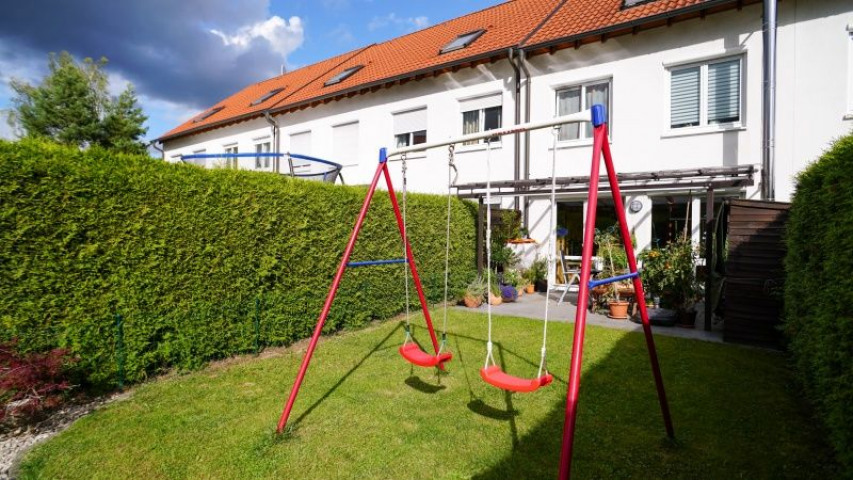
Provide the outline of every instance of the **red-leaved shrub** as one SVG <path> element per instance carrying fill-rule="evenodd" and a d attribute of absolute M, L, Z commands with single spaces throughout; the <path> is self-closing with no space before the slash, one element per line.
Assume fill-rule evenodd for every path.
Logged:
<path fill-rule="evenodd" d="M 9 415 L 32 417 L 45 410 L 54 408 L 61 404 L 67 392 L 74 387 L 68 379 L 68 367 L 77 362 L 66 349 L 55 349 L 45 353 L 22 353 L 18 352 L 16 339 L 0 345 L 0 420 Z"/>

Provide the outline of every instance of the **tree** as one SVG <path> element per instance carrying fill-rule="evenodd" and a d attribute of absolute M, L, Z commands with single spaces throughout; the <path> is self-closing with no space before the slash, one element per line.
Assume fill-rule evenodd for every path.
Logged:
<path fill-rule="evenodd" d="M 142 153 L 146 149 L 140 138 L 148 131 L 143 125 L 147 118 L 137 104 L 137 99 L 133 87 L 129 85 L 118 97 L 112 98 L 108 93 L 108 78 L 102 69 L 108 61 L 104 57 L 96 62 L 89 57 L 79 63 L 67 52 L 49 55 L 49 72 L 40 85 L 35 86 L 16 80 L 11 81 L 11 85 L 16 94 L 13 101 L 15 109 L 13 121 L 30 137 L 47 138 L 57 142 L 81 147 L 96 145 L 133 153 Z"/>

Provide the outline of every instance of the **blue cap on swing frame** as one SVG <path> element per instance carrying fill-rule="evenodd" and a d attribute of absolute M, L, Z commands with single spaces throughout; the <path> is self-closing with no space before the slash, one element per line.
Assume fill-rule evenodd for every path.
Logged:
<path fill-rule="evenodd" d="M 598 127 L 602 125 L 607 123 L 607 116 L 606 107 L 600 104 L 596 104 L 592 106 L 591 118 L 594 127 Z"/>

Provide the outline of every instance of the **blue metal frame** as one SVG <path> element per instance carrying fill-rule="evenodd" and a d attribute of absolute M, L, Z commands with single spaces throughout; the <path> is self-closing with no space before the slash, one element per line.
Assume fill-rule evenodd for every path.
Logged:
<path fill-rule="evenodd" d="M 602 285 L 619 281 L 624 280 L 631 279 L 639 276 L 639 272 L 630 273 L 598 280 L 592 280 L 588 282 L 589 287 L 592 288 Z"/>
<path fill-rule="evenodd" d="M 256 153 L 229 153 L 197 154 L 181 155 L 181 160 L 189 159 L 212 158 L 245 158 L 268 157 L 287 157 L 315 162 L 333 167 L 330 171 L 336 169 L 340 170 L 343 166 L 340 164 L 326 160 L 301 154 L 289 153 L 258 152 Z M 310 174 L 295 174 L 293 175 L 299 177 L 316 176 L 323 174 L 321 173 L 312 173 Z"/>
<path fill-rule="evenodd" d="M 408 261 L 405 257 L 400 259 L 377 260 L 363 261 L 351 262 L 347 263 L 347 267 L 358 267 L 371 266 L 382 265 L 395 264 L 408 263 Z"/>

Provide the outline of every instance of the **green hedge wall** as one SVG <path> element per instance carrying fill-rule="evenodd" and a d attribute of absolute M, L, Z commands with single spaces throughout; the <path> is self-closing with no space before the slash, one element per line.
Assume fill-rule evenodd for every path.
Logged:
<path fill-rule="evenodd" d="M 88 382 L 105 387 L 116 382 L 115 313 L 123 314 L 127 381 L 137 381 L 166 367 L 193 368 L 208 360 L 252 350 L 255 339 L 253 319 L 256 300 L 260 302 L 261 342 L 266 345 L 287 344 L 310 335 L 365 194 L 367 188 L 336 186 L 253 172 L 203 169 L 92 149 L 85 152 L 38 142 L 0 143 L 0 340 L 17 337 L 26 351 L 66 347 L 79 356 Z M 391 317 L 405 308 L 401 264 L 348 270 L 327 323 L 326 331 L 360 326 L 373 319 Z M 446 207 L 446 196 L 409 195 L 409 234 L 430 302 L 442 301 Z M 352 259 L 400 258 L 402 248 L 387 193 L 377 192 Z M 457 292 L 475 275 L 475 213 L 469 204 L 454 199 L 452 215 L 451 283 Z"/>
<path fill-rule="evenodd" d="M 800 377 L 820 416 L 828 428 L 830 439 L 848 475 L 853 479 L 853 309 L 853 180 L 853 134 L 839 140 L 815 163 L 800 174 L 787 229 L 785 312 L 784 326 Z"/>

